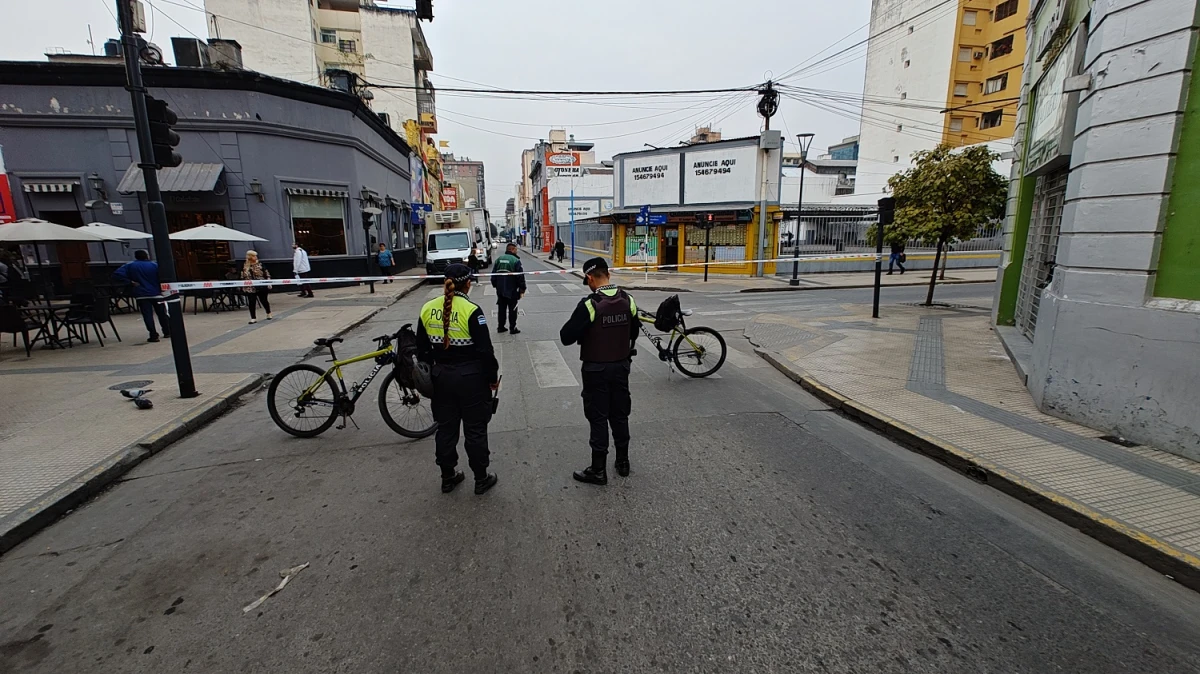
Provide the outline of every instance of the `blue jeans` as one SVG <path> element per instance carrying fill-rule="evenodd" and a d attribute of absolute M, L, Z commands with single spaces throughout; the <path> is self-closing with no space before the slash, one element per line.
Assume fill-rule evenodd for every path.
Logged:
<path fill-rule="evenodd" d="M 891 253 L 889 259 L 888 268 L 889 274 L 893 269 L 893 265 L 898 265 L 900 268 L 902 274 L 905 270 L 903 264 L 900 259 L 902 253 Z"/>

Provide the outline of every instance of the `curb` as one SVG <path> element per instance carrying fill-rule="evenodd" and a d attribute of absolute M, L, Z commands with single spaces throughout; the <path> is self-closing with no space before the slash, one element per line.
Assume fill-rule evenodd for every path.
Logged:
<path fill-rule="evenodd" d="M 1142 531 L 1114 520 L 1056 492 L 1049 491 L 1005 469 L 1001 468 L 954 445 L 930 436 L 915 428 L 844 396 L 823 385 L 808 373 L 774 352 L 756 348 L 755 353 L 802 387 L 835 409 L 920 453 L 935 459 L 979 482 L 995 488 L 1030 505 L 1163 574 L 1194 591 L 1200 591 L 1200 559 L 1152 537 Z"/>
<path fill-rule="evenodd" d="M 866 284 L 835 285 L 825 286 L 795 286 L 785 285 L 781 287 L 753 288 L 742 289 L 736 292 L 747 293 L 786 292 L 824 290 L 847 289 L 865 289 L 874 288 L 874 283 Z M 993 283 L 996 279 L 986 279 L 984 280 L 955 280 L 939 281 L 936 285 L 947 285 Z M 896 287 L 905 287 L 928 286 L 928 280 L 910 283 L 896 283 L 881 285 L 881 288 Z"/>
<path fill-rule="evenodd" d="M 259 387 L 264 380 L 263 374 L 246 375 L 241 382 L 229 387 L 197 408 L 167 423 L 45 495 L 37 501 L 12 516 L 17 523 L 0 534 L 0 554 L 7 552 L 111 484 L 142 461 L 203 426 L 229 409 L 237 399 Z"/>

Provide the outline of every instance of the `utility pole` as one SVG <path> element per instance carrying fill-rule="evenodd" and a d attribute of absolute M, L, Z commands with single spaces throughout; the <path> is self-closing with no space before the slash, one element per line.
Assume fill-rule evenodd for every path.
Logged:
<path fill-rule="evenodd" d="M 876 253 L 873 298 L 872 318 L 879 318 L 879 311 L 881 288 L 882 264 L 883 244 L 887 227 L 894 222 L 895 201 L 894 197 L 885 197 L 878 200 L 878 223 L 876 227 Z"/>
<path fill-rule="evenodd" d="M 165 212 L 156 172 L 159 165 L 152 135 L 145 88 L 143 84 L 140 66 L 140 53 L 145 41 L 134 31 L 135 6 L 141 14 L 141 3 L 137 0 L 116 0 L 123 55 L 126 67 L 127 83 L 126 89 L 130 92 L 142 173 L 146 190 L 147 208 L 160 279 L 164 283 L 176 282 L 177 278 Z M 191 398 L 199 395 L 195 385 L 179 294 L 174 292 L 166 302 L 172 349 L 180 397 Z M 170 110 L 162 110 L 166 128 L 162 130 L 165 137 L 174 136 L 169 127 Z M 178 160 L 178 155 L 172 154 L 167 143 L 166 161 Z M 159 101 L 161 109 L 167 107 Z M 179 143 L 176 135 L 174 143 Z"/>
<path fill-rule="evenodd" d="M 793 242 L 793 273 L 789 285 L 794 287 L 799 286 L 798 273 L 798 261 L 799 233 L 802 220 L 805 167 L 807 156 L 814 134 L 810 133 L 798 134 L 797 138 L 801 154 L 801 160 L 796 230 Z"/>
<path fill-rule="evenodd" d="M 778 111 L 778 92 L 774 89 L 772 81 L 768 80 L 763 88 L 759 91 L 761 98 L 757 105 L 758 112 L 765 119 L 764 132 L 760 138 L 760 148 L 763 152 L 761 163 L 762 171 L 762 178 L 760 186 L 760 198 L 757 254 L 756 258 L 761 261 L 756 263 L 755 276 L 762 277 L 765 271 L 765 264 L 761 260 L 765 257 L 767 218 L 767 187 L 769 180 L 766 169 L 770 150 L 766 142 L 770 129 L 770 119 Z"/>

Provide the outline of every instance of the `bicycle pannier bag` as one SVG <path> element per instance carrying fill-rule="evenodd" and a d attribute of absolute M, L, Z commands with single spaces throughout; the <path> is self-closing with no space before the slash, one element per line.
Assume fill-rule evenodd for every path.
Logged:
<path fill-rule="evenodd" d="M 681 307 L 678 295 L 672 295 L 665 299 L 660 305 L 657 310 L 654 325 L 657 330 L 661 332 L 669 332 L 679 325 L 681 316 Z"/>

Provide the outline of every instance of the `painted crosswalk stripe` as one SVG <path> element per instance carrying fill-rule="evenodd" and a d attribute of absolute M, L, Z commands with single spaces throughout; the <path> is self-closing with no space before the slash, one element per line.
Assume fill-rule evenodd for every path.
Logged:
<path fill-rule="evenodd" d="M 563 283 L 565 284 L 561 284 L 568 294 L 575 294 L 579 292 L 585 286 L 579 285 L 567 284 Z"/>
<path fill-rule="evenodd" d="M 578 383 L 572 371 L 567 365 L 563 356 L 556 343 L 552 341 L 526 341 L 529 356 L 539 388 L 570 387 L 577 387 Z"/>
<path fill-rule="evenodd" d="M 543 294 L 557 294 L 557 290 L 551 284 L 545 283 L 547 284 L 535 284 Z"/>

